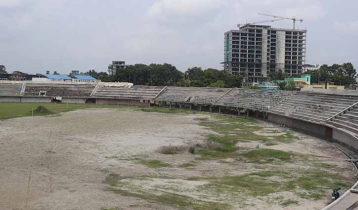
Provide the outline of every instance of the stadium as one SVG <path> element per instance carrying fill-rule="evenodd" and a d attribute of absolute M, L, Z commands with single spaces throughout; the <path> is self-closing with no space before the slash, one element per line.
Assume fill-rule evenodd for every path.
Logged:
<path fill-rule="evenodd" d="M 356 92 L 327 91 L 323 92 L 306 91 L 256 90 L 252 89 L 137 86 L 125 83 L 61 82 L 20 82 L 0 81 L 0 115 L 2 120 L 0 124 L 1 152 L 0 175 L 2 179 L 0 198 L 5 209 L 71 209 L 75 206 L 82 209 L 101 210 L 136 209 L 329 209 L 354 209 L 358 196 L 355 182 L 357 173 L 356 165 L 358 146 L 358 96 Z M 340 199 L 332 203 L 331 195 L 333 188 L 342 187 Z"/>

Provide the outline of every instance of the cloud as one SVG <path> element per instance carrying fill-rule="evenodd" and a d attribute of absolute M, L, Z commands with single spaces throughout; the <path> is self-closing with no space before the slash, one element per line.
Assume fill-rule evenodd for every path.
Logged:
<path fill-rule="evenodd" d="M 354 33 L 358 32 L 358 20 L 354 21 L 347 21 L 343 22 L 339 21 L 335 21 L 333 25 L 333 29 L 340 32 L 349 33 Z"/>
<path fill-rule="evenodd" d="M 0 9 L 3 8 L 12 8 L 20 6 L 23 2 L 23 0 L 0 0 Z"/>
<path fill-rule="evenodd" d="M 205 15 L 221 8 L 228 3 L 228 0 L 157 0 L 149 9 L 147 12 L 148 17 L 152 19 L 161 20 L 167 20 L 171 18 L 180 17 L 184 18 L 191 17 L 197 17 Z"/>
<path fill-rule="evenodd" d="M 322 5 L 320 0 L 242 0 L 237 2 L 237 7 L 245 8 L 244 13 L 247 14 L 248 12 L 252 13 L 256 15 L 255 11 L 258 13 L 265 13 L 279 16 L 292 17 L 303 18 L 301 19 L 312 20 L 322 18 L 324 15 L 323 5 Z M 258 17 L 263 18 L 263 15 Z"/>

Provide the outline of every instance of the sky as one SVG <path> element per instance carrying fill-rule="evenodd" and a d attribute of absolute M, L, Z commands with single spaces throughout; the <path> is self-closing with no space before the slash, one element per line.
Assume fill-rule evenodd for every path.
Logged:
<path fill-rule="evenodd" d="M 181 71 L 185 71 L 189 68 L 196 66 L 204 68 L 211 68 L 222 69 L 221 63 L 224 58 L 224 32 L 237 28 L 237 24 L 269 20 L 273 18 L 257 15 L 263 13 L 305 19 L 302 23 L 297 24 L 299 29 L 307 29 L 307 54 L 306 63 L 315 64 L 328 64 L 350 62 L 358 67 L 358 0 L 352 0 L 186 0 L 28 0 L 0 0 L 0 63 L 7 67 L 8 72 L 19 71 L 30 73 L 44 73 L 48 70 L 67 74 L 72 70 L 77 70 L 85 72 L 91 69 L 98 71 L 106 71 L 112 60 L 124 60 L 128 64 L 134 64 L 169 63 L 174 65 Z M 273 27 L 292 28 L 292 21 L 286 20 L 268 24 Z"/>

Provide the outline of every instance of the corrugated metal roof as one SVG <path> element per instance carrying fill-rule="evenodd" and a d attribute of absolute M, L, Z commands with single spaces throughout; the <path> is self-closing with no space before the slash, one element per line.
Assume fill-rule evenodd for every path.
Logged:
<path fill-rule="evenodd" d="M 91 76 L 85 75 L 74 75 L 74 77 L 80 80 L 97 80 Z"/>
<path fill-rule="evenodd" d="M 62 80 L 72 80 L 72 78 L 68 76 L 64 75 L 55 75 L 45 74 L 43 75 L 49 79 Z"/>

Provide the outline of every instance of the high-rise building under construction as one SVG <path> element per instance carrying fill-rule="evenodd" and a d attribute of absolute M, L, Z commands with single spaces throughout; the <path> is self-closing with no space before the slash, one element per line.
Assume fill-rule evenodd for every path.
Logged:
<path fill-rule="evenodd" d="M 274 28 L 264 25 L 255 25 L 247 24 L 239 27 L 239 30 L 231 30 L 225 33 L 224 44 L 224 69 L 233 74 L 237 74 L 244 75 L 247 83 L 254 83 L 261 82 L 266 80 L 270 72 L 282 70 L 281 71 L 291 75 L 294 74 L 299 74 L 302 72 L 306 54 L 306 30 L 284 29 Z"/>

